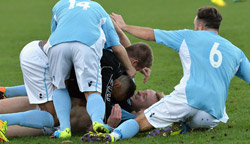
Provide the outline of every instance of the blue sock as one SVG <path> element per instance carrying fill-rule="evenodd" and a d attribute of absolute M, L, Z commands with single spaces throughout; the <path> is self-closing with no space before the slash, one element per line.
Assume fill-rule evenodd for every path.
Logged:
<path fill-rule="evenodd" d="M 67 128 L 71 129 L 70 122 L 70 118 L 71 104 L 71 100 L 68 92 L 66 88 L 64 89 L 58 89 L 54 90 L 53 95 L 53 101 L 57 116 L 59 120 L 60 124 L 60 131 L 64 131 Z"/>
<path fill-rule="evenodd" d="M 5 86 L 6 90 L 4 94 L 7 98 L 9 98 L 19 96 L 27 96 L 27 93 L 24 85 L 18 85 L 20 86 L 6 87 Z"/>
<path fill-rule="evenodd" d="M 88 97 L 86 108 L 89 115 L 93 123 L 94 121 L 95 123 L 95 121 L 103 124 L 103 121 L 105 113 L 105 104 L 101 95 L 94 93 L 92 95 L 91 93 Z"/>
<path fill-rule="evenodd" d="M 0 114 L 0 120 L 5 121 L 7 121 L 7 124 L 10 125 L 18 125 L 28 127 L 37 128 L 52 127 L 54 126 L 54 119 L 52 115 L 49 112 L 45 111 L 35 110 L 31 110 L 29 111 L 16 113 L 4 114 Z"/>
<path fill-rule="evenodd" d="M 114 130 L 111 134 L 112 135 L 116 137 L 118 139 L 127 139 L 132 137 L 136 135 L 139 131 L 139 126 L 136 120 L 132 119 L 126 121 L 120 125 L 115 129 Z M 118 138 L 117 136 L 118 134 Z"/>

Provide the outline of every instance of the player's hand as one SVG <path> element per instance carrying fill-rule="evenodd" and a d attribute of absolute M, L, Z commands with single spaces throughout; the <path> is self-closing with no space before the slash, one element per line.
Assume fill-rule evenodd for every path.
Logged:
<path fill-rule="evenodd" d="M 136 73 L 136 71 L 134 67 L 132 65 L 130 68 L 126 70 L 126 72 L 129 76 L 131 79 L 135 77 Z"/>
<path fill-rule="evenodd" d="M 126 27 L 126 24 L 123 19 L 122 16 L 114 13 L 113 13 L 109 16 L 113 19 L 114 19 L 119 27 L 119 28 L 124 29 L 122 28 Z"/>
<path fill-rule="evenodd" d="M 151 69 L 146 67 L 140 70 L 140 72 L 145 76 L 144 81 L 145 84 L 148 80 L 151 74 Z"/>
<path fill-rule="evenodd" d="M 115 128 L 118 126 L 121 121 L 121 106 L 120 108 L 119 104 L 115 104 L 112 108 L 111 113 L 108 119 L 107 124 L 112 127 Z"/>

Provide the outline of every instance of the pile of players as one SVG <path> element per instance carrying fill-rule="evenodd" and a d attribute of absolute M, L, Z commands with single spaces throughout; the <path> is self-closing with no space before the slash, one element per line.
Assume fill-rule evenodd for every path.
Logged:
<path fill-rule="evenodd" d="M 7 125 L 18 125 L 40 129 L 47 133 L 53 132 L 53 137 L 60 138 L 70 138 L 73 125 L 78 124 L 80 120 L 76 122 L 69 120 L 89 116 L 91 131 L 82 136 L 82 141 L 87 142 L 101 141 L 106 142 L 112 142 L 133 137 L 138 133 L 157 128 L 148 135 L 148 137 L 160 135 L 172 135 L 182 133 L 192 128 L 214 128 L 221 122 L 227 122 L 228 118 L 225 109 L 225 105 L 229 84 L 234 75 L 238 76 L 250 84 L 250 63 L 242 51 L 227 40 L 218 35 L 220 24 L 223 18 L 215 7 L 203 7 L 199 9 L 194 21 L 194 30 L 184 30 L 170 31 L 127 25 L 119 14 L 112 13 L 111 18 L 98 3 L 90 0 L 61 0 L 53 7 L 53 16 L 51 26 L 51 34 L 48 41 L 33 41 L 24 47 L 20 55 L 20 60 L 24 81 L 24 86 L 2 88 L 3 96 L 10 97 L 23 94 L 28 96 L 29 103 L 38 105 L 40 110 L 31 110 L 14 113 L 19 110 L 13 109 L 12 113 L 0 114 L 1 139 L 8 142 L 6 135 Z M 136 37 L 168 46 L 178 52 L 183 66 L 183 77 L 172 93 L 161 98 L 160 94 L 152 90 L 140 91 L 134 94 L 136 88 L 132 79 L 138 70 L 145 75 L 145 83 L 150 76 L 153 57 L 151 49 L 147 44 L 139 43 L 131 45 L 126 36 L 122 31 L 126 31 Z M 86 107 L 85 115 L 73 108 L 81 108 Z M 59 129 L 54 132 L 54 128 L 59 125 Z M 126 121 L 120 124 L 121 119 Z"/>

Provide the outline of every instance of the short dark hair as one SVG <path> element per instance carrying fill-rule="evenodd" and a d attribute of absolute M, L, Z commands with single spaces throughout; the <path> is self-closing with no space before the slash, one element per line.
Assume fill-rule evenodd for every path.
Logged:
<path fill-rule="evenodd" d="M 148 67 L 149 69 L 152 65 L 153 61 L 153 55 L 151 47 L 148 44 L 140 42 L 138 43 L 133 44 L 126 48 L 127 54 L 128 52 L 128 56 L 138 60 L 138 62 L 137 66 L 141 68 Z"/>
<path fill-rule="evenodd" d="M 121 76 L 117 78 L 121 83 L 122 81 L 122 86 L 126 97 L 124 98 L 127 99 L 128 99 L 133 96 L 136 89 L 136 86 L 134 82 L 129 76 L 125 75 L 121 75 Z"/>
<path fill-rule="evenodd" d="M 205 7 L 199 8 L 197 14 L 197 20 L 202 21 L 205 25 L 205 27 L 219 30 L 220 24 L 222 20 L 222 16 L 218 10 L 214 7 L 207 6 Z"/>

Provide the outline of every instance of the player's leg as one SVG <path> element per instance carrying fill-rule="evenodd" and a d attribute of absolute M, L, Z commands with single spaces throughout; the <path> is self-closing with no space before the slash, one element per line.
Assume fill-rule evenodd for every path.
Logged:
<path fill-rule="evenodd" d="M 0 114 L 12 113 L 21 112 L 29 110 L 33 110 L 37 108 L 38 106 L 34 104 L 30 104 L 28 98 L 29 97 L 12 97 L 14 98 L 10 98 L 2 100 L 1 99 L 0 105 L 1 109 L 0 107 Z"/>
<path fill-rule="evenodd" d="M 109 142 L 114 142 L 121 139 L 126 139 L 131 138 L 137 134 L 139 132 L 141 132 L 149 130 L 153 128 L 153 127 L 148 121 L 144 113 L 142 113 L 135 119 L 131 119 L 124 122 L 116 128 L 115 128 L 111 134 L 95 133 L 88 133 L 83 136 L 81 140 L 84 142 L 88 142 L 92 141 L 92 142 L 96 141 Z"/>
<path fill-rule="evenodd" d="M 0 114 L 0 120 L 5 121 L 7 121 L 9 126 L 12 125 L 18 125 L 28 127 L 36 128 L 40 128 L 40 129 L 44 127 L 54 127 L 54 119 L 52 115 L 49 112 L 41 110 L 30 110 L 28 111 L 16 113 L 2 114 Z"/>
<path fill-rule="evenodd" d="M 101 78 L 100 59 L 102 55 L 102 49 L 100 49 L 100 51 L 97 50 L 80 43 L 73 43 L 75 44 L 75 48 L 72 53 L 75 72 L 77 81 L 80 91 L 85 93 L 85 96 L 87 101 L 86 108 L 88 113 L 89 113 L 93 126 L 94 131 L 105 132 L 109 132 L 110 127 L 104 125 L 103 122 L 104 117 L 105 113 L 105 104 L 101 94 L 102 83 Z"/>
<path fill-rule="evenodd" d="M 50 48 L 48 55 L 49 60 L 50 64 L 50 71 L 52 78 L 53 83 L 56 88 L 53 92 L 53 101 L 56 113 L 60 123 L 60 131 L 55 132 L 55 136 L 59 138 L 63 138 L 71 137 L 71 135 L 70 128 L 71 130 L 70 122 L 70 118 L 71 102 L 70 97 L 65 85 L 65 80 L 67 80 L 68 79 L 70 75 L 70 71 L 72 67 L 72 57 L 71 53 L 72 43 L 63 43 Z M 60 135 L 61 132 L 65 133 L 62 131 L 66 131 L 65 136 Z"/>
<path fill-rule="evenodd" d="M 103 121 L 105 112 L 105 104 L 101 95 L 99 92 L 85 92 L 85 96 L 88 96 L 86 108 L 92 122 L 93 128 L 93 129 L 95 132 L 108 133 L 113 130 L 112 129 L 112 128 L 104 123 Z"/>
<path fill-rule="evenodd" d="M 195 129 L 211 129 L 217 126 L 220 122 L 220 120 L 218 120 L 213 116 L 204 111 L 200 110 L 198 110 L 196 114 L 187 121 L 186 122 L 186 123 L 190 128 Z"/>
<path fill-rule="evenodd" d="M 18 85 L 20 86 L 5 87 L 0 87 L 0 99 L 15 97 L 20 96 L 27 96 L 27 93 L 24 85 Z"/>
<path fill-rule="evenodd" d="M 126 139 L 130 138 L 134 136 L 139 132 L 142 132 L 150 130 L 154 128 L 148 121 L 144 113 L 142 113 L 135 119 L 131 119 L 126 121 L 116 128 L 110 135 L 115 137 L 117 140 L 122 139 Z"/>
<path fill-rule="evenodd" d="M 56 129 L 57 128 L 49 128 L 45 127 L 42 129 L 33 128 L 18 126 L 19 125 L 14 125 L 12 126 L 8 126 L 8 130 L 6 134 L 6 137 L 10 138 L 13 137 L 24 137 L 28 136 L 26 137 L 35 136 L 39 136 L 43 135 L 50 136 L 53 134 Z"/>
<path fill-rule="evenodd" d="M 32 136 L 38 136 L 43 135 L 43 133 L 42 129 L 38 129 L 26 127 L 18 126 L 19 125 L 14 125 L 12 126 L 8 126 L 8 130 L 6 134 L 6 137 L 10 138 L 13 137 L 17 137 Z"/>
<path fill-rule="evenodd" d="M 71 119 L 72 131 L 76 132 L 80 132 L 85 131 L 88 129 L 91 124 L 91 122 L 85 107 L 81 106 L 78 105 L 78 103 L 77 99 L 73 99 L 72 103 L 71 116 L 70 114 Z M 6 137 L 10 138 L 13 137 L 19 137 L 32 136 L 49 135 L 49 136 L 53 134 L 55 130 L 55 128 L 49 128 L 45 127 L 42 129 L 33 128 L 18 126 L 19 125 L 15 125 L 11 126 L 8 126 L 8 130 L 6 134 Z M 49 105 L 41 106 L 40 104 L 40 108 L 44 110 L 46 109 L 51 112 L 50 107 L 53 107 L 53 105 Z M 58 123 L 58 120 L 55 120 L 55 122 L 57 121 Z M 27 98 L 25 97 L 25 99 L 29 99 Z M 11 99 L 13 99 L 12 97 Z M 57 125 L 56 123 L 55 125 Z M 55 112 L 54 113 L 55 115 Z"/>
<path fill-rule="evenodd" d="M 40 104 L 45 103 L 52 100 L 52 92 L 53 92 L 51 80 L 49 74 L 47 70 L 48 68 L 48 61 L 47 57 L 40 47 L 39 44 L 40 41 L 33 41 L 25 46 L 22 51 L 20 55 L 20 63 L 23 74 L 24 81 L 30 103 L 33 104 Z M 5 120 L 7 121 L 9 125 L 18 125 L 37 128 L 49 127 L 53 127 L 54 125 L 54 121 L 53 117 L 49 112 L 45 111 L 34 110 L 30 110 L 30 111 L 0 115 L 0 119 Z M 52 102 L 51 105 L 53 105 Z"/>

